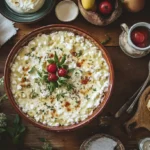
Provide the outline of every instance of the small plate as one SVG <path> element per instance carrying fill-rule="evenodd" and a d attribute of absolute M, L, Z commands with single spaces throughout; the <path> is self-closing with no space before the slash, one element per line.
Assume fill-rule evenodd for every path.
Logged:
<path fill-rule="evenodd" d="M 78 7 L 75 2 L 74 2 L 70 0 L 64 0 L 60 2 L 59 2 L 56 7 L 55 10 L 56 15 L 59 20 L 63 22 L 68 22 L 72 21 L 76 19 L 79 13 L 79 11 Z"/>
<path fill-rule="evenodd" d="M 18 13 L 14 11 L 6 4 L 5 0 L 0 0 L 0 13 L 4 16 L 10 20 L 15 21 L 13 22 L 24 23 L 30 23 L 35 22 L 41 19 L 47 15 L 52 9 L 55 3 L 55 0 L 45 0 L 45 2 L 42 8 L 36 12 L 35 13 L 31 13 L 25 14 Z"/>

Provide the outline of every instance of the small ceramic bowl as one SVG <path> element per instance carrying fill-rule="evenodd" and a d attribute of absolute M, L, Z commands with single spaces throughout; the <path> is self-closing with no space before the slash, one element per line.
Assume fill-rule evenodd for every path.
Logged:
<path fill-rule="evenodd" d="M 62 25 L 53 25 L 42 27 L 33 31 L 21 40 L 14 46 L 9 55 L 6 62 L 4 71 L 5 87 L 6 92 L 11 103 L 16 111 L 24 118 L 34 125 L 43 129 L 57 131 L 67 131 L 76 129 L 85 125 L 99 114 L 104 108 L 108 102 L 109 99 L 112 92 L 113 85 L 114 81 L 114 73 L 112 64 L 108 54 L 105 48 L 96 40 L 88 33 L 81 29 L 73 26 L 60 24 Z M 100 50 L 108 65 L 110 72 L 110 81 L 108 89 L 108 91 L 106 92 L 103 100 L 99 105 L 94 111 L 92 115 L 91 115 L 86 119 L 82 121 L 77 124 L 72 125 L 68 126 L 62 126 L 54 127 L 42 124 L 43 123 L 37 122 L 33 119 L 29 117 L 20 109 L 15 100 L 12 92 L 10 88 L 10 75 L 11 71 L 10 67 L 14 59 L 14 58 L 20 49 L 22 47 L 26 45 L 35 37 L 39 34 L 49 34 L 55 31 L 69 31 L 74 33 L 75 34 L 80 35 L 88 39 L 96 45 Z"/>
<path fill-rule="evenodd" d="M 132 28 L 129 29 L 128 36 L 128 41 L 129 45 L 133 47 L 135 49 L 141 51 L 145 51 L 150 50 L 150 45 L 146 46 L 148 47 L 141 48 L 137 46 L 132 42 L 131 38 L 131 34 L 134 29 L 140 27 L 144 27 L 150 30 L 150 24 L 145 22 L 140 22 L 138 23 L 137 23 L 130 27 Z"/>
<path fill-rule="evenodd" d="M 106 134 L 97 134 L 93 136 L 83 142 L 80 148 L 80 150 L 88 150 L 88 148 L 92 142 L 93 142 L 101 138 L 106 138 L 111 139 L 115 142 L 117 143 L 117 147 L 116 150 L 125 150 L 125 148 L 121 142 L 121 141 L 114 137 Z"/>
<path fill-rule="evenodd" d="M 79 11 L 78 6 L 75 4 L 76 3 L 70 0 L 64 0 L 60 2 L 59 2 L 56 7 L 55 10 L 56 15 L 59 20 L 63 22 L 68 22 L 72 21 L 76 19 L 79 13 Z"/>
<path fill-rule="evenodd" d="M 6 4 L 5 0 L 0 0 L 0 13 L 4 16 L 10 20 L 14 21 L 12 22 L 25 23 L 31 23 L 36 22 L 40 20 L 46 16 L 52 9 L 55 3 L 55 0 L 45 0 L 45 2 L 41 9 L 34 13 L 22 14 L 24 13 L 18 13 L 14 11 Z"/>

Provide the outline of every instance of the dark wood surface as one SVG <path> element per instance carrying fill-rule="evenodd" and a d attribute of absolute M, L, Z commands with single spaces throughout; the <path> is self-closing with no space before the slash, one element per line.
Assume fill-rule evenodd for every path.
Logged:
<path fill-rule="evenodd" d="M 124 126 L 125 123 L 134 113 L 131 115 L 124 114 L 120 119 L 112 119 L 111 127 L 103 128 L 99 126 L 99 120 L 100 116 L 109 115 L 113 117 L 116 112 L 128 99 L 142 84 L 146 77 L 148 72 L 148 62 L 150 59 L 150 55 L 139 59 L 134 59 L 129 57 L 122 52 L 118 45 L 118 39 L 121 32 L 120 24 L 124 22 L 130 25 L 141 21 L 150 22 L 150 16 L 149 18 L 150 8 L 150 2 L 147 2 L 146 8 L 139 13 L 133 14 L 125 11 L 122 15 L 117 21 L 110 25 L 105 27 L 99 27 L 92 25 L 85 20 L 80 14 L 77 19 L 69 24 L 77 26 L 89 32 L 100 41 L 101 41 L 105 38 L 105 34 L 109 34 L 112 39 L 108 45 L 106 45 L 108 51 L 110 55 L 114 67 L 115 75 L 115 81 L 113 93 L 111 97 L 109 102 L 104 110 L 100 115 L 87 125 L 82 128 L 75 131 L 62 133 L 50 132 L 45 131 L 35 127 L 28 123 L 24 122 L 28 128 L 25 138 L 25 147 L 40 146 L 41 144 L 37 138 L 42 137 L 47 138 L 52 144 L 54 148 L 61 150 L 78 150 L 82 142 L 86 139 L 98 133 L 106 133 L 114 136 L 118 138 L 122 141 L 125 146 L 127 150 L 133 150 L 138 149 L 138 143 L 140 139 L 145 137 L 150 136 L 150 132 L 144 129 L 139 129 L 129 134 L 126 133 Z M 51 24 L 61 23 L 56 17 L 54 11 L 51 13 L 41 21 L 37 23 L 29 25 L 15 24 L 15 26 L 19 28 L 18 34 L 15 36 L 3 46 L 0 49 L 0 76 L 3 76 L 3 71 L 5 62 L 8 55 L 11 49 L 15 43 L 25 35 L 37 28 L 43 26 Z M 16 113 L 11 105 L 9 101 L 5 101 L 2 107 L 2 111 L 8 115 L 13 115 Z"/>

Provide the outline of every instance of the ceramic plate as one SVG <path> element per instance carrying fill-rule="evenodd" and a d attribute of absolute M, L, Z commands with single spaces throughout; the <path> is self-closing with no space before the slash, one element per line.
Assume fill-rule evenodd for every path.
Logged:
<path fill-rule="evenodd" d="M 105 48 L 96 40 L 88 33 L 80 28 L 69 25 L 65 25 L 61 24 L 62 25 L 53 25 L 42 27 L 33 31 L 29 34 L 26 36 L 15 45 L 11 51 L 7 59 L 7 61 L 5 65 L 5 69 L 4 73 L 5 79 L 5 88 L 10 101 L 17 112 L 23 117 L 36 126 L 37 126 L 43 129 L 57 131 L 64 131 L 73 130 L 78 128 L 81 127 L 86 124 L 98 115 L 103 110 L 107 103 L 112 92 L 112 89 L 114 81 L 114 73 L 112 64 L 107 52 Z M 56 31 L 70 31 L 78 35 L 80 35 L 91 41 L 101 50 L 102 54 L 106 61 L 109 67 L 110 73 L 110 81 L 109 85 L 108 92 L 106 92 L 105 97 L 103 100 L 103 102 L 94 110 L 93 114 L 86 119 L 82 121 L 77 124 L 72 125 L 68 126 L 63 126 L 53 127 L 45 125 L 39 122 L 37 122 L 33 119 L 29 117 L 24 113 L 23 112 L 16 103 L 11 90 L 10 87 L 10 72 L 11 74 L 10 66 L 16 55 L 16 54 L 20 49 L 20 47 L 22 47 L 25 45 L 35 37 L 39 34 L 44 34 L 42 33 L 48 34 L 53 32 Z"/>
<path fill-rule="evenodd" d="M 36 12 L 35 13 L 23 14 L 17 13 L 10 8 L 6 3 L 5 0 L 0 0 L 0 13 L 6 17 L 7 18 L 15 22 L 24 23 L 30 23 L 35 22 L 41 19 L 49 13 L 52 9 L 54 5 L 55 1 L 56 0 L 45 0 L 45 2 L 42 8 Z"/>

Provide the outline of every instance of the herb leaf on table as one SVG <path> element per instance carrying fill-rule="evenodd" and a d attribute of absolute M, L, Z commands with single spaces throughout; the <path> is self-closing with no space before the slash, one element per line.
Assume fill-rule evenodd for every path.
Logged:
<path fill-rule="evenodd" d="M 6 131 L 12 139 L 13 144 L 19 144 L 21 139 L 23 138 L 24 133 L 26 129 L 26 128 L 21 122 L 19 115 L 16 115 L 14 120 L 12 126 L 8 126 L 6 129 Z"/>

